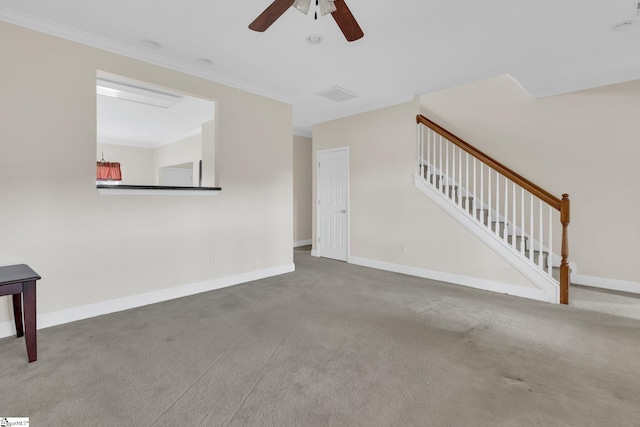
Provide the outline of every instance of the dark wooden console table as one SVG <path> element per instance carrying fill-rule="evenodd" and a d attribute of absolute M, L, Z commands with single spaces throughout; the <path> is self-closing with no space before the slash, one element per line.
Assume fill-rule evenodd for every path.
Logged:
<path fill-rule="evenodd" d="M 13 306 L 17 337 L 25 336 L 28 357 L 29 363 L 37 360 L 36 312 L 36 283 L 41 277 L 28 266 L 24 264 L 0 267 L 0 296 L 13 295 Z M 23 327 L 23 300 L 24 302 L 24 330 Z"/>

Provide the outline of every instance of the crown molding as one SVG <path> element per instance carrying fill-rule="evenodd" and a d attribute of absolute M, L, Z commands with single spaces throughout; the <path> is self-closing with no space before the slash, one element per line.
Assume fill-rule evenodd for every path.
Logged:
<path fill-rule="evenodd" d="M 94 35 L 66 26 L 15 11 L 4 7 L 0 7 L 0 20 L 15 25 L 99 49 L 152 64 L 245 91 L 289 104 L 295 104 L 295 99 L 260 88 L 249 85 L 225 75 L 205 70 L 195 66 L 161 56 L 157 54 L 139 49 L 102 37 Z"/>
<path fill-rule="evenodd" d="M 317 120 L 310 122 L 314 125 L 330 121 L 352 116 L 389 107 L 395 106 L 409 102 L 415 99 L 415 94 L 385 99 L 381 101 L 369 104 L 362 105 L 355 107 L 339 111 L 333 114 L 327 115 Z"/>
<path fill-rule="evenodd" d="M 293 130 L 293 134 L 296 136 L 308 138 L 312 138 L 312 132 L 311 125 L 306 125 L 308 126 L 294 126 Z"/>
<path fill-rule="evenodd" d="M 532 98 L 536 99 L 566 94 L 617 84 L 640 79 L 640 70 L 636 69 L 628 70 L 612 74 L 604 75 L 596 75 L 581 79 L 565 80 L 559 84 L 543 86 L 533 87 L 533 85 L 525 89 Z"/>

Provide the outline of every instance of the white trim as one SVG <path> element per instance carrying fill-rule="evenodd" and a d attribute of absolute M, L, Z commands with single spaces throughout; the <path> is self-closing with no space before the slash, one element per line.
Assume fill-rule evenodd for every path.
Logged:
<path fill-rule="evenodd" d="M 600 288 L 610 290 L 632 293 L 640 294 L 640 282 L 636 282 L 616 279 L 586 275 L 576 274 L 571 274 L 571 280 L 572 284 Z"/>
<path fill-rule="evenodd" d="M 408 266 L 369 259 L 356 257 L 350 257 L 348 262 L 352 264 L 419 277 L 489 291 L 515 296 L 547 302 L 552 302 L 544 291 L 538 288 L 529 288 L 496 281 L 431 270 Z"/>
<path fill-rule="evenodd" d="M 79 30 L 8 9 L 0 6 L 0 20 L 16 25 L 64 39 L 138 60 L 187 74 L 263 96 L 289 104 L 294 104 L 295 99 L 281 95 L 265 89 L 252 86 L 230 77 L 181 62 L 150 52 L 88 33 Z"/>
<path fill-rule="evenodd" d="M 319 255 L 316 250 L 317 249 L 312 249 L 311 252 L 311 256 L 315 257 L 319 257 Z"/>
<path fill-rule="evenodd" d="M 538 84 L 536 88 L 532 83 L 529 89 L 526 90 L 530 97 L 536 99 L 581 91 L 597 87 L 606 86 L 640 79 L 640 73 L 635 66 L 631 69 L 604 76 L 592 76 L 579 80 L 572 79 L 568 82 L 565 81 L 558 85 L 542 86 Z"/>
<path fill-rule="evenodd" d="M 120 298 L 49 313 L 42 314 L 37 316 L 38 329 L 41 329 L 89 318 L 152 304 L 245 283 L 295 271 L 295 264 L 291 263 L 279 266 L 210 280 L 206 281 L 147 293 Z M 0 338 L 15 335 L 15 326 L 13 321 L 0 323 Z"/>
<path fill-rule="evenodd" d="M 98 193 L 101 195 L 116 195 L 139 196 L 168 196 L 166 195 L 175 196 L 216 196 L 222 191 L 217 189 L 205 190 L 189 190 L 186 186 L 184 190 L 177 187 L 171 190 L 161 189 L 130 189 L 122 188 L 124 189 L 112 188 L 97 188 Z"/>
<path fill-rule="evenodd" d="M 304 126 L 294 126 L 293 131 L 293 135 L 311 139 L 312 137 L 312 132 L 311 125 L 308 125 Z"/>
<path fill-rule="evenodd" d="M 484 227 L 479 227 L 477 223 L 461 208 L 457 205 L 452 204 L 441 192 L 436 190 L 422 177 L 415 175 L 414 180 L 415 186 L 432 201 L 460 223 L 483 242 L 526 277 L 546 295 L 545 301 L 559 304 L 560 292 L 559 284 L 536 266 L 532 265 L 529 260 L 522 259 L 518 254 L 513 252 L 513 248 L 505 243 L 503 239 L 496 239 L 494 234 L 490 232 Z"/>
<path fill-rule="evenodd" d="M 307 246 L 312 244 L 312 239 L 310 239 L 306 240 L 294 241 L 293 245 L 294 249 L 296 247 Z"/>
<path fill-rule="evenodd" d="M 311 123 L 313 125 L 356 115 L 385 108 L 407 103 L 415 99 L 415 93 L 410 95 L 405 95 L 388 99 L 381 100 L 381 101 L 356 107 L 349 108 L 333 112 L 317 119 L 312 120 Z"/>

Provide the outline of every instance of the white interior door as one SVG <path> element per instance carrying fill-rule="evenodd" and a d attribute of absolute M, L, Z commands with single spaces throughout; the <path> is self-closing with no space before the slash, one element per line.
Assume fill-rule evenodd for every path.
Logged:
<path fill-rule="evenodd" d="M 348 148 L 318 151 L 317 188 L 317 255 L 324 257 L 346 261 L 348 252 L 348 225 L 349 155 Z"/>

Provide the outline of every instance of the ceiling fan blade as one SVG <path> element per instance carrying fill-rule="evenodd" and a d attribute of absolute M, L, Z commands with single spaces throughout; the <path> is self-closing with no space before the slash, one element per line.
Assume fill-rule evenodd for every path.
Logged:
<path fill-rule="evenodd" d="M 275 0 L 272 4 L 249 25 L 249 28 L 254 31 L 263 32 L 271 26 L 288 8 L 292 6 L 295 0 Z"/>
<path fill-rule="evenodd" d="M 348 41 L 351 42 L 361 38 L 365 35 L 347 6 L 344 0 L 335 0 L 334 4 L 336 8 L 336 11 L 332 13 L 334 19 Z"/>

